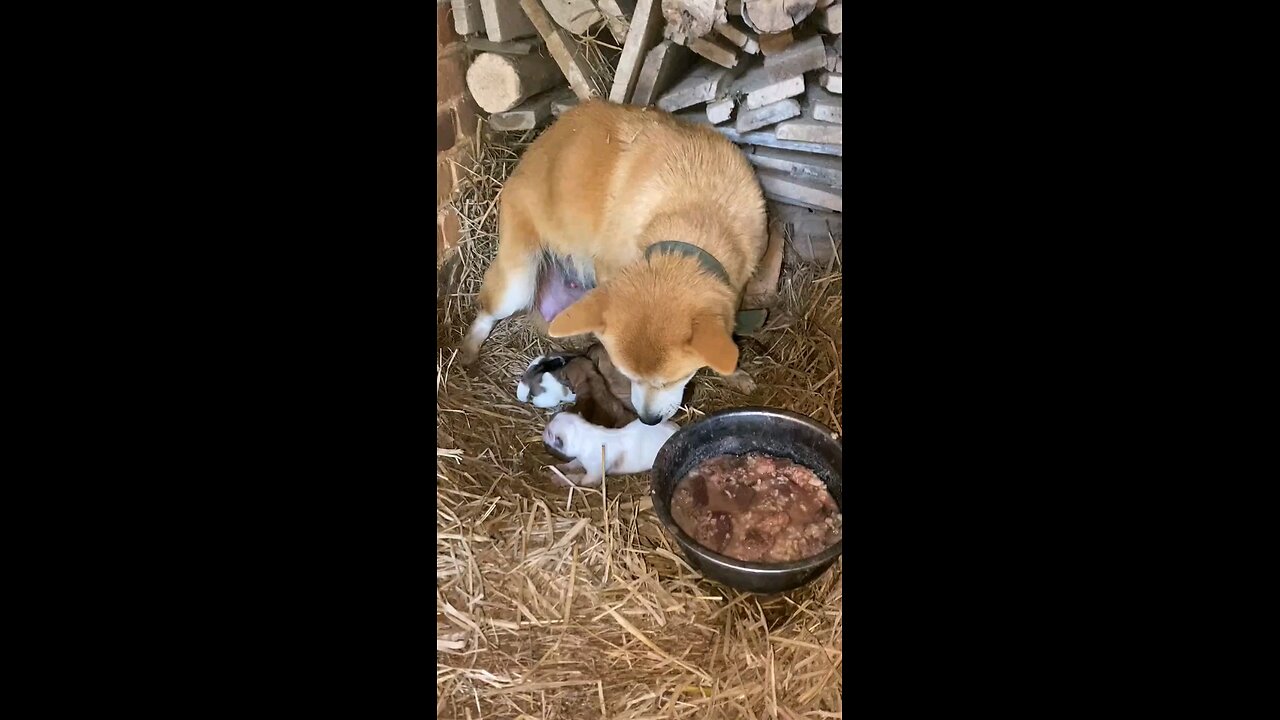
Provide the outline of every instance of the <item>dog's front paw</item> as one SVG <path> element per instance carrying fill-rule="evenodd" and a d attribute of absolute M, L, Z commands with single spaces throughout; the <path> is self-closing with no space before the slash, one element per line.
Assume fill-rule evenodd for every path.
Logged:
<path fill-rule="evenodd" d="M 725 384 L 732 389 L 740 393 L 749 395 L 757 389 L 757 386 L 753 379 L 742 369 L 738 369 L 733 373 L 722 378 Z"/>

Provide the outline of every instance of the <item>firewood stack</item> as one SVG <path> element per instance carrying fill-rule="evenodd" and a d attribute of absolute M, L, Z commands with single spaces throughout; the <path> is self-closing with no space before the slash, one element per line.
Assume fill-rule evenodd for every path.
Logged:
<path fill-rule="evenodd" d="M 490 126 L 499 130 L 526 130 L 541 126 L 568 107 L 592 97 L 606 97 L 614 102 L 656 106 L 691 121 L 708 124 L 740 146 L 757 171 L 773 217 L 789 225 L 794 246 L 805 259 L 824 261 L 834 253 L 841 233 L 842 145 L 842 2 L 838 0 L 452 0 L 457 34 L 470 36 L 466 45 L 476 54 L 467 73 L 467 85 L 477 104 L 490 115 Z M 583 36 L 614 40 L 621 50 L 611 84 L 583 55 Z"/>

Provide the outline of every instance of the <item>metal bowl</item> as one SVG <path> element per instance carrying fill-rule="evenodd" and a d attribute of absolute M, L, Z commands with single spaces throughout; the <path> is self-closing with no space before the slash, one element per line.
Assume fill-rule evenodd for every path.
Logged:
<path fill-rule="evenodd" d="M 737 589 L 762 594 L 779 593 L 799 587 L 815 579 L 833 564 L 842 551 L 842 541 L 813 556 L 789 563 L 771 564 L 742 561 L 719 554 L 700 545 L 673 521 L 670 511 L 670 503 L 676 484 L 703 460 L 726 454 L 737 455 L 753 452 L 789 459 L 810 469 L 822 479 L 842 512 L 842 444 L 834 431 L 807 417 L 785 410 L 746 406 L 717 412 L 684 427 L 667 440 L 657 455 L 651 474 L 651 491 L 654 507 L 661 522 L 677 542 L 691 565 L 706 577 Z"/>

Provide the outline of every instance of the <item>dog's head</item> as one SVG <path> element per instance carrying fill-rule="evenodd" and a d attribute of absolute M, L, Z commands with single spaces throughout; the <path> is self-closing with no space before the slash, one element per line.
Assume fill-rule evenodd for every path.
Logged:
<path fill-rule="evenodd" d="M 701 367 L 708 367 L 725 376 L 736 370 L 739 352 L 733 341 L 731 318 L 724 308 L 732 306 L 732 299 L 726 300 L 726 290 L 704 282 L 676 283 L 651 272 L 625 276 L 596 288 L 556 317 L 548 329 L 551 337 L 564 337 L 591 332 L 599 339 L 617 370 L 631 381 L 631 401 L 641 421 L 651 426 L 673 417 L 681 403 L 686 384 Z"/>

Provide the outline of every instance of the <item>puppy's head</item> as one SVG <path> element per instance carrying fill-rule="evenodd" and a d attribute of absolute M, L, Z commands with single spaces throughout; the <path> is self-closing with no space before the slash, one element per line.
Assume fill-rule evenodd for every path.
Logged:
<path fill-rule="evenodd" d="M 739 352 L 731 335 L 732 292 L 710 279 L 675 281 L 651 270 L 622 276 L 593 290 L 554 319 L 548 330 L 553 338 L 593 332 L 604 347 L 617 370 L 631 381 L 631 401 L 641 421 L 654 426 L 676 414 L 686 385 L 699 368 L 708 367 L 725 376 L 736 369 Z"/>
<path fill-rule="evenodd" d="M 570 461 L 575 459 L 567 453 L 574 444 L 573 440 L 577 426 L 582 421 L 575 413 L 561 412 L 552 417 L 544 430 L 543 437 L 544 445 L 550 454 L 564 461 Z"/>

